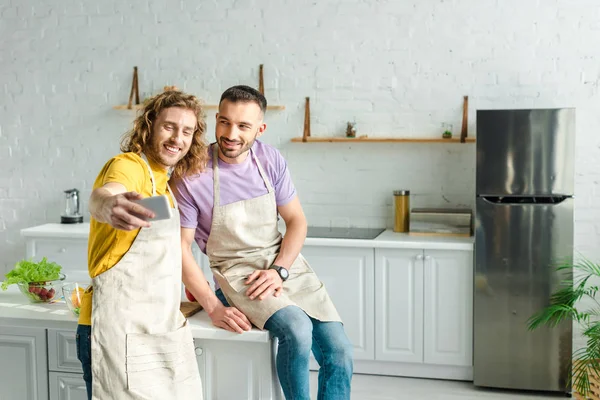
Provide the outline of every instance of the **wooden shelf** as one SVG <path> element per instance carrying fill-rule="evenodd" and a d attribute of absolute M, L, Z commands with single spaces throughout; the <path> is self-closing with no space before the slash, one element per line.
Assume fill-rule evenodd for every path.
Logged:
<path fill-rule="evenodd" d="M 142 104 L 137 104 L 139 105 L 134 104 L 131 109 L 128 109 L 126 103 L 125 105 L 121 105 L 113 106 L 113 109 L 120 110 L 138 110 L 144 107 Z M 285 110 L 285 106 L 281 105 L 268 105 L 266 110 Z M 218 105 L 214 104 L 208 104 L 203 106 L 206 109 L 218 109 Z"/>
<path fill-rule="evenodd" d="M 301 137 L 297 137 L 290 140 L 293 142 L 304 142 L 308 143 L 325 142 L 360 142 L 383 143 L 457 143 L 461 143 L 460 138 L 451 138 L 447 139 L 441 138 L 393 138 L 360 136 L 355 138 L 337 137 L 314 137 L 310 136 L 306 137 L 306 141 Z M 468 137 L 464 140 L 468 143 L 475 143 L 475 137 Z"/>

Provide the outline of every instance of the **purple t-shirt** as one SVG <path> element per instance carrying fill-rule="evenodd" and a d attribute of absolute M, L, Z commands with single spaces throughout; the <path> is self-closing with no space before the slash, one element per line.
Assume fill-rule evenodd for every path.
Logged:
<path fill-rule="evenodd" d="M 206 170 L 200 174 L 176 180 L 171 185 L 179 206 L 182 227 L 195 229 L 195 239 L 200 249 L 206 254 L 206 243 L 211 229 L 214 196 L 213 181 L 212 145 L 208 150 L 210 156 Z M 249 152 L 245 161 L 240 164 L 230 164 L 218 159 L 220 183 L 220 204 L 224 205 L 239 201 L 258 197 L 268 192 L 254 159 Z M 276 148 L 256 140 L 253 146 L 252 150 L 260 162 L 270 183 L 274 187 L 277 206 L 285 205 L 295 197 L 296 193 L 285 159 Z"/>

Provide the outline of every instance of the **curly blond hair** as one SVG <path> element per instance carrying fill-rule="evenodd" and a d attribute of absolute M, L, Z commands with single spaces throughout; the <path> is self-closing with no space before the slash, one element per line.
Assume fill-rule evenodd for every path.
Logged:
<path fill-rule="evenodd" d="M 177 178 L 202 172 L 206 166 L 208 158 L 207 147 L 205 140 L 206 125 L 203 108 L 200 102 L 195 96 L 176 90 L 168 90 L 146 100 L 143 109 L 134 121 L 132 129 L 124 134 L 120 146 L 121 152 L 132 152 L 140 155 L 149 143 L 151 138 L 152 126 L 158 115 L 166 108 L 177 107 L 188 109 L 195 113 L 197 120 L 190 148 L 188 152 L 174 167 L 172 175 Z"/>

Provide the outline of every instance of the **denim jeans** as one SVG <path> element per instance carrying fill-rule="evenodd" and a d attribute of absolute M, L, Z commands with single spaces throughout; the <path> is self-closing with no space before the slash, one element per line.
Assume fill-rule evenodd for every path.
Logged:
<path fill-rule="evenodd" d="M 295 306 L 288 306 L 278 311 L 269 318 L 265 325 L 265 329 L 278 339 L 278 348 L 276 362 L 278 376 L 285 396 L 287 400 L 310 400 L 309 379 L 309 362 L 311 349 L 320 367 L 318 378 L 318 400 L 350 400 L 351 381 L 353 372 L 352 346 L 344 331 L 342 323 L 336 322 L 322 322 L 310 317 L 301 309 Z M 223 304 L 229 306 L 220 288 L 216 294 Z"/>
<path fill-rule="evenodd" d="M 76 333 L 76 344 L 77 356 L 82 365 L 83 371 L 83 377 L 86 385 L 88 400 L 92 400 L 92 382 L 91 359 L 91 326 L 87 325 L 78 325 Z"/>

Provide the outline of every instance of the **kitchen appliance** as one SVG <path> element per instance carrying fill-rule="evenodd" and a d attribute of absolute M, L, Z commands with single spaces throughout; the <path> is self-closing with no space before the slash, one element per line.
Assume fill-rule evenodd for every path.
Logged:
<path fill-rule="evenodd" d="M 64 190 L 65 196 L 65 200 L 64 211 L 61 217 L 61 223 L 65 224 L 82 223 L 83 221 L 83 217 L 80 211 L 80 206 L 79 191 L 75 189 Z"/>
<path fill-rule="evenodd" d="M 551 329 L 546 327 L 529 332 L 526 321 L 549 304 L 550 298 L 564 279 L 572 278 L 572 271 L 556 272 L 557 263 L 573 258 L 573 211 L 575 110 L 571 108 L 559 109 L 477 110 L 477 137 L 474 308 L 474 381 L 475 386 L 530 390 L 570 392 L 568 377 L 571 365 L 572 347 L 572 329 L 570 321 Z"/>
<path fill-rule="evenodd" d="M 413 208 L 410 213 L 410 234 L 461 236 L 471 237 L 472 233 L 472 210 L 465 208 Z"/>
<path fill-rule="evenodd" d="M 353 228 L 331 227 L 320 227 L 308 226 L 307 237 L 314 238 L 328 238 L 351 239 L 374 239 L 386 230 L 383 228 Z"/>

